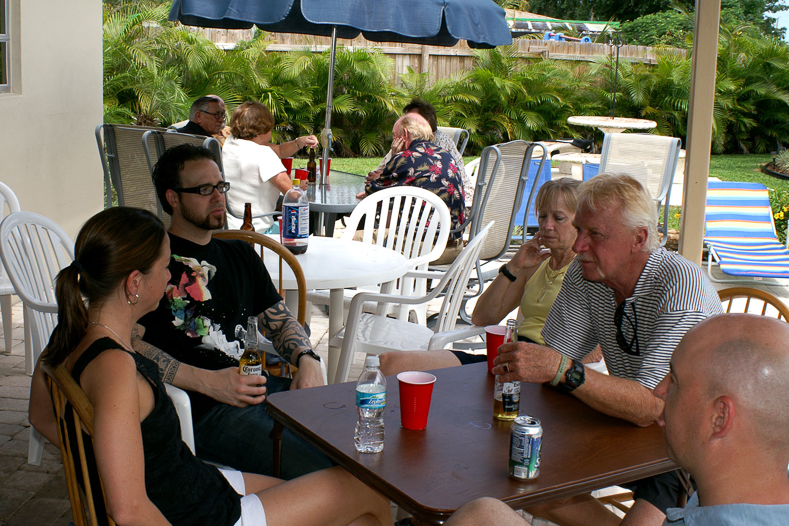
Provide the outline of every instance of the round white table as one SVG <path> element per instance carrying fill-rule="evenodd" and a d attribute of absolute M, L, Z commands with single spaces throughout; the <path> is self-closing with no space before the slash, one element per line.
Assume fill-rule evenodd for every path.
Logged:
<path fill-rule="evenodd" d="M 595 127 L 599 129 L 604 133 L 620 133 L 627 129 L 637 130 L 641 131 L 655 128 L 658 124 L 654 121 L 645 119 L 627 118 L 616 117 L 618 118 L 598 116 L 572 116 L 567 119 L 568 124 L 589 127 Z"/>
<path fill-rule="evenodd" d="M 388 249 L 355 241 L 347 241 L 335 238 L 312 236 L 309 240 L 308 250 L 304 253 L 296 256 L 303 270 L 308 289 L 330 289 L 329 320 L 329 336 L 336 334 L 344 325 L 343 289 L 391 282 L 403 276 L 410 268 L 408 260 L 403 255 Z M 283 265 L 283 287 L 286 291 L 286 303 L 294 313 L 297 300 L 295 292 L 297 287 L 295 278 L 291 270 L 287 265 Z M 329 346 L 328 378 L 333 379 L 335 374 L 341 348 Z M 273 282 L 278 284 L 279 274 L 279 265 L 266 265 Z M 277 261 L 277 256 L 268 251 L 263 258 L 267 261 Z"/>

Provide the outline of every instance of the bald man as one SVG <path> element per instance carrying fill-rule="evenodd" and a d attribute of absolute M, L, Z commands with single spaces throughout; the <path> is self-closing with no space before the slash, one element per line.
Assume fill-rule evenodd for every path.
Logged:
<path fill-rule="evenodd" d="M 430 125 L 426 119 L 417 113 L 409 113 L 399 118 L 393 128 L 392 157 L 379 176 L 369 175 L 365 190 L 356 196 L 361 199 L 377 191 L 394 186 L 412 186 L 422 188 L 434 193 L 446 203 L 451 215 L 451 227 L 454 231 L 465 222 L 465 206 L 464 187 L 460 170 L 451 154 L 434 143 L 434 135 Z M 451 233 L 445 251 L 435 264 L 446 264 L 453 262 L 463 247 L 461 232 Z"/>
<path fill-rule="evenodd" d="M 654 390 L 654 395 L 664 402 L 664 409 L 657 421 L 664 429 L 669 457 L 692 475 L 697 485 L 697 490 L 684 509 L 674 508 L 667 510 L 666 526 L 749 526 L 789 524 L 789 337 L 789 324 L 765 317 L 742 314 L 723 314 L 703 321 L 687 332 L 672 355 L 669 373 Z M 502 502 L 486 497 L 464 505 L 448 522 L 446 526 L 466 526 L 489 523 L 499 526 L 523 526 L 526 522 Z"/>

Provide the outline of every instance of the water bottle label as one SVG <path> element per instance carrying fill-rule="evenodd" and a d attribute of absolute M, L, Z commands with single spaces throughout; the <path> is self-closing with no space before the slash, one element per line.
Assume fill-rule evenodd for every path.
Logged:
<path fill-rule="evenodd" d="M 307 239 L 309 235 L 309 213 L 308 206 L 303 205 L 299 206 L 287 205 L 283 205 L 283 237 L 288 238 Z"/>
<path fill-rule="evenodd" d="M 365 393 L 358 390 L 356 392 L 356 399 L 357 407 L 364 409 L 382 409 L 385 407 L 386 399 L 386 395 L 385 391 L 380 393 Z"/>

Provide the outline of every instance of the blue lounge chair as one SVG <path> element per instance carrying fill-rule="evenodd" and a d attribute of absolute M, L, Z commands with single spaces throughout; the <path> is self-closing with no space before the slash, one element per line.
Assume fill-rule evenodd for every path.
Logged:
<path fill-rule="evenodd" d="M 789 279 L 789 250 L 777 240 L 767 187 L 757 183 L 721 182 L 711 181 L 708 184 L 704 242 L 709 250 L 707 270 L 711 280 L 724 283 L 739 283 L 750 280 L 755 281 L 766 279 Z M 740 279 L 714 279 L 711 270 L 713 260 L 719 265 L 722 272 Z"/>

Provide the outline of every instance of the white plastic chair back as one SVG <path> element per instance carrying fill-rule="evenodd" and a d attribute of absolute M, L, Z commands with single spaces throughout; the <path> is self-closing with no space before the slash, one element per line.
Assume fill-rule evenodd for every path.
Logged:
<path fill-rule="evenodd" d="M 348 317 L 348 321 L 343 333 L 335 336 L 330 344 L 339 343 L 340 338 L 342 347 L 334 382 L 346 382 L 356 351 L 372 354 L 378 354 L 401 347 L 398 343 L 403 337 L 411 337 L 414 333 L 427 335 L 420 344 L 422 350 L 426 350 L 434 332 L 445 332 L 455 328 L 461 306 L 475 262 L 487 236 L 494 226 L 492 222 L 483 228 L 467 245 L 445 273 L 421 272 L 426 277 L 431 274 L 434 279 L 440 277 L 438 284 L 426 296 L 403 298 L 397 295 L 362 292 L 356 295 L 351 302 Z M 398 301 L 411 305 L 424 304 L 443 294 L 443 299 L 434 331 L 400 320 L 366 314 L 362 314 L 363 303 L 372 301 L 381 304 Z"/>
<path fill-rule="evenodd" d="M 601 155 L 599 174 L 606 173 L 614 175 L 626 174 L 639 181 L 648 191 L 659 209 L 661 203 L 666 202 L 663 220 L 663 226 L 660 230 L 663 234 L 663 244 L 667 241 L 668 218 L 668 205 L 671 187 L 678 163 L 681 146 L 681 139 L 651 134 L 618 133 L 616 134 L 605 134 Z"/>
<path fill-rule="evenodd" d="M 0 313 L 2 317 L 5 348 L 5 353 L 10 353 L 13 344 L 12 337 L 13 324 L 12 323 L 11 300 L 11 295 L 15 294 L 15 290 L 7 275 L 4 266 L 0 265 Z M 5 209 L 7 204 L 8 214 L 22 211 L 17 197 L 11 188 L 0 181 L 0 214 L 5 215 Z M 27 338 L 26 339 L 26 356 L 31 348 Z"/>
<path fill-rule="evenodd" d="M 179 418 L 181 431 L 182 440 L 189 447 L 193 454 L 195 454 L 195 447 L 191 406 L 190 399 L 186 392 L 170 384 L 164 383 L 168 395 L 173 403 Z"/>
<path fill-rule="evenodd" d="M 462 128 L 448 127 L 437 127 L 437 130 L 440 131 L 448 136 L 455 142 L 458 152 L 462 156 L 470 136 L 468 130 Z"/>
<path fill-rule="evenodd" d="M 451 217 L 449 209 L 441 198 L 435 194 L 422 188 L 401 186 L 384 189 L 367 197 L 355 208 L 347 221 L 343 239 L 353 240 L 360 223 L 364 221 L 363 237 L 362 242 L 386 248 L 403 255 L 409 260 L 410 270 L 426 270 L 429 263 L 439 258 L 445 249 L 451 228 Z M 426 293 L 427 279 L 404 277 L 395 284 L 390 292 L 407 296 L 422 296 Z M 404 306 L 400 306 L 393 311 L 398 319 L 407 319 L 409 310 Z M 420 323 L 424 325 L 426 306 L 413 309 Z"/>
<path fill-rule="evenodd" d="M 54 287 L 56 276 L 61 269 L 70 264 L 73 259 L 73 242 L 61 227 L 46 217 L 30 212 L 17 212 L 6 217 L 0 224 L 0 258 L 17 293 L 23 302 L 27 316 L 26 320 L 30 327 L 29 333 L 32 341 L 32 359 L 30 371 L 48 342 L 51 333 L 57 323 L 57 306 Z M 40 434 L 31 428 L 28 463 L 40 464 L 43 447 L 43 440 Z"/>
<path fill-rule="evenodd" d="M 451 219 L 449 209 L 441 198 L 432 192 L 421 188 L 405 186 L 399 186 L 385 189 L 374 193 L 360 202 L 346 221 L 347 226 L 342 239 L 352 240 L 360 224 L 364 219 L 363 242 L 392 250 L 404 255 L 413 265 L 414 269 L 421 267 L 433 260 L 438 259 L 445 249 L 451 227 Z"/>

